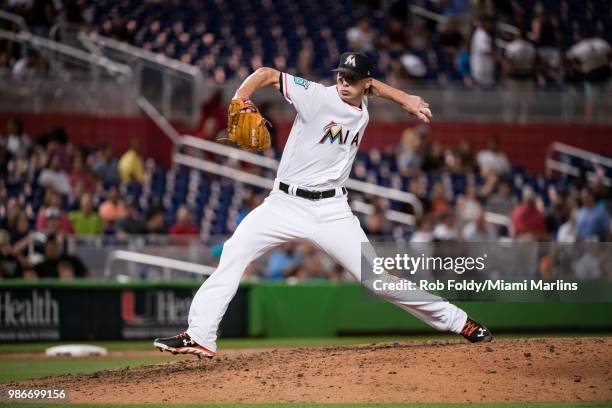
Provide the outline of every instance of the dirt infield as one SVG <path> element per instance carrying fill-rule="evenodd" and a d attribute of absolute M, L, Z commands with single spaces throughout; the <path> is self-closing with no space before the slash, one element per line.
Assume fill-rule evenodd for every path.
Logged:
<path fill-rule="evenodd" d="M 367 402 L 557 402 L 612 401 L 612 338 L 503 339 L 484 345 L 472 345 L 459 341 L 413 341 L 355 346 L 266 350 L 257 352 L 223 351 L 213 360 L 182 360 L 170 363 L 82 375 L 70 375 L 8 384 L 13 386 L 69 389 L 71 402 L 106 403 L 185 403 L 204 402 L 227 403 L 298 402 L 334 402 L 338 403 Z"/>

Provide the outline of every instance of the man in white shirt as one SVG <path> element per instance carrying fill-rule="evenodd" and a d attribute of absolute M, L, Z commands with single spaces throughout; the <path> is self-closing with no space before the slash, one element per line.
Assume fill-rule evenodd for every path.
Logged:
<path fill-rule="evenodd" d="M 581 40 L 571 47 L 567 52 L 567 57 L 573 63 L 575 68 L 584 76 L 586 101 L 585 108 L 585 116 L 588 122 L 594 118 L 594 111 L 596 106 L 600 105 L 598 102 L 605 97 L 612 71 L 610 65 L 612 56 L 610 46 L 606 40 L 596 37 L 589 28 Z M 608 113 L 602 111 L 602 115 Z"/>
<path fill-rule="evenodd" d="M 231 238 L 225 242 L 218 268 L 204 283 L 195 295 L 190 309 L 188 330 L 173 337 L 155 339 L 154 346 L 163 351 L 211 357 L 215 356 L 218 325 L 237 290 L 242 276 L 248 264 L 271 248 L 293 240 L 307 240 L 324 250 L 367 287 L 369 283 L 367 277 L 362 277 L 362 259 L 371 264 L 376 255 L 357 219 L 350 209 L 344 184 L 348 178 L 356 154 L 369 120 L 367 95 L 379 96 L 397 103 L 407 112 L 428 123 L 432 116 L 428 105 L 420 97 L 407 94 L 372 78 L 373 63 L 365 54 L 349 52 L 341 55 L 336 84 L 329 87 L 270 68 L 260 68 L 243 82 L 233 97 L 242 99 L 246 103 L 255 91 L 267 86 L 275 87 L 296 110 L 297 114 L 281 159 L 273 190 L 261 205 L 248 214 L 240 224 Z M 486 328 L 469 318 L 463 310 L 439 298 L 422 291 L 383 291 L 375 293 L 437 329 L 461 334 L 471 342 L 491 341 L 492 335 Z M 392 281 L 400 279 L 386 274 L 385 279 Z M 365 267 L 363 271 L 365 276 L 372 271 Z"/>
<path fill-rule="evenodd" d="M 526 39 L 526 34 L 523 30 L 521 33 L 516 35 L 512 41 L 506 45 L 504 54 L 503 69 L 504 73 L 507 78 L 511 93 L 513 105 L 513 110 L 517 109 L 519 122 L 524 123 L 527 121 L 528 104 L 533 88 L 535 76 L 535 69 L 537 53 L 535 47 Z"/>
<path fill-rule="evenodd" d="M 492 25 L 491 18 L 485 17 L 478 22 L 478 25 L 472 36 L 470 51 L 470 69 L 472 78 L 476 84 L 487 87 L 495 84 L 495 60 L 493 52 Z"/>

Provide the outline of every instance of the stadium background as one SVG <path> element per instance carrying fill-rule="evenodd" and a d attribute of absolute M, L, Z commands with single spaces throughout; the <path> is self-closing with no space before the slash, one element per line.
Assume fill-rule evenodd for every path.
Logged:
<path fill-rule="evenodd" d="M 0 316 L 1 342 L 143 339 L 172 334 L 184 328 L 191 295 L 218 260 L 223 243 L 243 217 L 264 198 L 293 120 L 293 109 L 269 89 L 254 99 L 273 123 L 273 148 L 255 157 L 214 142 L 224 133 L 226 105 L 240 81 L 259 66 L 269 66 L 330 84 L 339 53 L 348 49 L 364 51 L 377 61 L 376 77 L 422 97 L 432 105 L 434 124 L 421 126 L 385 101 L 372 101 L 370 124 L 350 176 L 357 181 L 349 196 L 367 234 L 376 242 L 491 241 L 505 240 L 559 242 L 610 241 L 610 200 L 612 172 L 612 100 L 609 89 L 610 50 L 603 61 L 593 54 L 578 58 L 569 50 L 584 38 L 611 40 L 611 13 L 609 1 L 352 1 L 250 2 L 224 1 L 1 1 L 0 19 L 0 243 L 2 247 L 0 293 L 4 307 Z M 306 243 L 287 244 L 251 265 L 222 325 L 221 337 L 331 337 L 353 335 L 432 334 L 428 328 L 387 304 L 366 297 L 337 264 Z M 469 313 L 500 333 L 608 332 L 612 326 L 608 302 L 534 302 L 462 303 Z M 588 209 L 591 198 L 608 224 L 587 227 L 575 224 L 577 211 Z M 524 31 L 530 44 L 516 59 L 506 51 Z M 409 193 L 407 201 L 392 199 L 382 187 Z M 612 271 L 604 268 L 592 281 L 608 284 Z M 585 59 L 594 64 L 599 76 L 584 71 Z"/>

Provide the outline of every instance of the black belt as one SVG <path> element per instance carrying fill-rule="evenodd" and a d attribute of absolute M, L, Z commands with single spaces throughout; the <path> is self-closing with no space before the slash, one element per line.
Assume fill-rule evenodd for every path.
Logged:
<path fill-rule="evenodd" d="M 333 189 L 321 191 L 313 191 L 297 188 L 294 194 L 299 197 L 308 199 L 313 200 L 317 200 L 327 198 L 333 198 L 336 194 L 336 189 Z M 289 194 L 289 185 L 288 185 L 280 181 L 279 185 L 279 189 L 285 193 Z M 346 188 L 342 187 L 342 193 L 346 195 Z"/>

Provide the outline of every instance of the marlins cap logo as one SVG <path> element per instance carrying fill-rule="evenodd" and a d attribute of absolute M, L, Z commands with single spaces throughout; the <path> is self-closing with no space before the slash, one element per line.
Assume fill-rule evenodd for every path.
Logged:
<path fill-rule="evenodd" d="M 349 66 L 355 67 L 356 63 L 355 61 L 355 57 L 354 55 L 350 55 L 346 58 L 345 63 L 345 65 L 351 65 Z"/>

